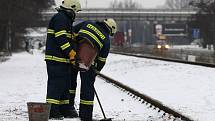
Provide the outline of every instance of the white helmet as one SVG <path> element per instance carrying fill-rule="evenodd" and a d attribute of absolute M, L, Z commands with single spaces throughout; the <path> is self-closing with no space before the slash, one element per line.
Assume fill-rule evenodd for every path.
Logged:
<path fill-rule="evenodd" d="M 117 25 L 114 19 L 110 18 L 106 19 L 105 18 L 104 22 L 108 27 L 111 31 L 111 33 L 110 33 L 112 37 L 116 32 L 117 30 Z"/>
<path fill-rule="evenodd" d="M 62 0 L 62 5 L 60 5 L 64 8 L 72 10 L 75 12 L 81 11 L 81 5 L 79 0 L 64 0 L 63 2 Z"/>

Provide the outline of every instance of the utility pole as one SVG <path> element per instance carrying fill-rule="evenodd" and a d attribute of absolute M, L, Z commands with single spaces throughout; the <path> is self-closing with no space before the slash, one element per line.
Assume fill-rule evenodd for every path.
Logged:
<path fill-rule="evenodd" d="M 86 7 L 87 8 L 88 1 L 87 0 L 85 1 Z"/>

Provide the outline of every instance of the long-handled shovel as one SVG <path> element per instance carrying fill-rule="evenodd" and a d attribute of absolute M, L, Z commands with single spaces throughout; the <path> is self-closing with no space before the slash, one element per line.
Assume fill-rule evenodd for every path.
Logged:
<path fill-rule="evenodd" d="M 94 86 L 94 91 L 98 102 L 101 109 L 102 113 L 104 117 L 104 119 L 99 120 L 102 121 L 112 121 L 112 119 L 110 118 L 106 118 L 103 108 L 100 101 L 97 93 L 95 89 L 95 88 Z"/>

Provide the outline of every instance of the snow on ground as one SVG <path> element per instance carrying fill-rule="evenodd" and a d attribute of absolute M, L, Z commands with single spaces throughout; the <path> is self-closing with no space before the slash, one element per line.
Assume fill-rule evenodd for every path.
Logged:
<path fill-rule="evenodd" d="M 27 118 L 27 111 L 26 102 L 29 101 L 40 101 L 44 102 L 45 100 L 46 85 L 45 84 L 47 79 L 46 74 L 46 70 L 41 68 L 44 68 L 44 62 L 42 61 L 42 57 L 41 55 L 37 55 L 33 56 L 30 54 L 23 52 L 22 53 L 14 54 L 13 55 L 10 60 L 6 61 L 7 62 L 0 63 L 0 86 L 1 90 L 0 95 L 1 99 L 0 100 L 0 121 L 11 120 L 11 121 L 16 120 L 22 120 Z"/>
<path fill-rule="evenodd" d="M 199 121 L 213 121 L 215 118 L 215 85 L 215 69 L 211 68 L 168 62 L 132 57 L 110 54 L 106 65 L 102 73 L 110 76 L 135 89 L 160 101 L 164 104 L 173 108 L 178 111 Z M 0 117 L 0 121 L 27 121 L 28 119 L 26 102 L 45 102 L 47 76 L 45 63 L 43 59 L 43 54 L 36 52 L 32 55 L 25 52 L 14 54 L 9 60 L 0 64 Z M 126 120 L 130 121 L 132 120 L 145 121 L 150 119 L 153 121 L 159 120 L 160 115 L 141 104 L 136 100 L 130 97 L 125 93 L 98 78 L 97 79 L 95 85 L 96 89 L 101 101 L 107 117 L 113 118 L 116 120 Z M 103 117 L 95 98 L 94 117 L 100 119 Z M 76 97 L 76 106 L 78 108 L 79 96 Z M 70 120 L 66 119 L 65 121 L 76 121 L 77 119 Z M 77 82 L 80 86 L 80 81 Z"/>
<path fill-rule="evenodd" d="M 215 118 L 215 101 L 214 103 L 215 97 L 215 69 L 206 67 L 189 65 L 170 62 L 132 57 L 111 54 L 108 59 L 107 65 L 102 72 L 113 78 L 119 80 L 123 83 L 130 86 L 130 87 L 134 88 L 143 93 L 151 96 L 151 97 L 160 101 L 164 104 L 171 107 L 176 110 L 177 110 L 186 115 L 191 117 L 195 120 L 202 121 L 213 121 Z"/>

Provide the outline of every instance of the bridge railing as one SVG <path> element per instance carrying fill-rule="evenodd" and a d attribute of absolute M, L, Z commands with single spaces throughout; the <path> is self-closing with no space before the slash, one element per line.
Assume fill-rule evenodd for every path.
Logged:
<path fill-rule="evenodd" d="M 103 8 L 105 9 L 97 8 L 91 8 L 89 9 L 83 9 L 77 16 L 78 19 L 86 18 L 95 19 L 101 19 L 111 17 L 116 19 L 117 20 L 146 20 L 150 21 L 159 20 L 163 21 L 170 20 L 170 21 L 173 20 L 186 21 L 193 18 L 191 16 L 197 13 L 197 10 L 187 9 L 182 10 L 174 9 L 111 9 Z M 45 18 L 49 18 L 50 19 L 52 15 L 56 13 L 58 11 L 45 11 L 42 13 Z"/>
<path fill-rule="evenodd" d="M 81 9 L 83 10 L 79 13 L 154 13 L 169 14 L 167 13 L 174 14 L 196 14 L 197 12 L 197 10 L 193 9 L 118 9 L 102 8 L 92 8 L 88 9 Z M 52 10 L 43 11 L 42 14 L 52 14 L 57 13 L 56 11 L 52 9 Z"/>

